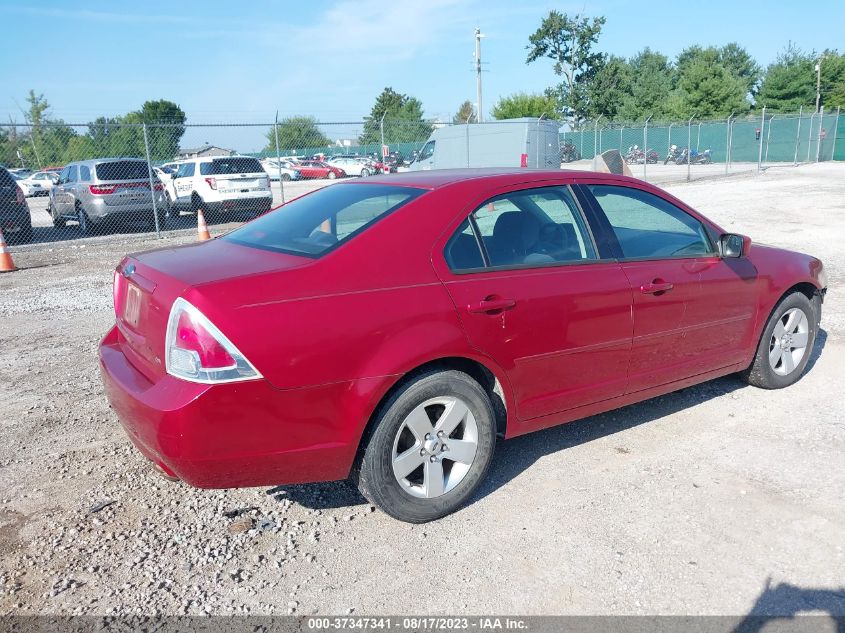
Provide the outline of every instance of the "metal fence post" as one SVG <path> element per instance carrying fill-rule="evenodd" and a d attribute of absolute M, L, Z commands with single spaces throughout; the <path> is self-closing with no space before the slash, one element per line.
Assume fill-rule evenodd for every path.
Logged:
<path fill-rule="evenodd" d="M 648 124 L 653 115 L 650 115 L 646 120 L 644 126 L 643 139 L 643 154 L 644 158 L 643 169 L 643 181 L 647 180 L 648 149 L 647 136 Z"/>
<path fill-rule="evenodd" d="M 815 162 L 818 163 L 819 161 L 820 150 L 823 125 L 824 110 L 824 106 L 821 106 L 820 110 L 819 123 L 819 130 L 817 134 L 817 143 L 816 158 Z"/>
<path fill-rule="evenodd" d="M 695 116 L 695 113 L 688 121 L 688 133 L 687 156 L 687 182 L 691 181 L 691 168 L 690 170 L 691 162 L 691 122 Z"/>
<path fill-rule="evenodd" d="M 584 159 L 584 129 L 583 127 L 579 130 L 580 146 L 580 158 Z"/>
<path fill-rule="evenodd" d="M 594 138 L 593 155 L 594 159 L 597 155 L 597 151 L 598 129 L 598 123 L 602 116 L 600 115 L 596 120 L 594 124 Z"/>
<path fill-rule="evenodd" d="M 763 135 L 765 131 L 765 116 L 766 106 L 764 105 L 762 110 L 761 121 L 761 130 L 758 150 L 758 154 L 757 173 L 761 171 L 762 156 L 763 142 Z"/>
<path fill-rule="evenodd" d="M 830 160 L 835 160 L 835 152 L 836 142 L 838 131 L 838 125 L 841 114 L 841 106 L 837 107 L 837 112 L 834 130 L 833 135 L 832 147 L 831 152 L 831 156 Z"/>
<path fill-rule="evenodd" d="M 702 123 L 700 120 L 698 125 L 697 142 L 697 151 L 700 152 L 700 141 L 701 127 Z"/>
<path fill-rule="evenodd" d="M 798 119 L 796 137 L 794 157 L 794 166 L 798 165 L 797 159 L 798 155 L 800 140 L 801 121 L 803 112 L 803 104 L 799 110 L 799 115 Z"/>
<path fill-rule="evenodd" d="M 770 143 L 770 139 L 772 126 L 773 122 L 776 117 L 772 116 L 769 121 L 767 134 L 766 139 L 766 145 L 764 161 L 767 165 L 768 161 L 768 154 Z"/>
<path fill-rule="evenodd" d="M 811 116 L 810 121 L 810 125 L 808 133 L 808 148 L 806 162 L 810 162 L 812 139 L 813 126 L 816 114 L 815 110 Z"/>
<path fill-rule="evenodd" d="M 728 175 L 729 171 L 730 142 L 731 120 L 736 112 L 732 112 L 728 118 L 726 124 L 726 145 L 725 168 L 725 175 Z"/>
<path fill-rule="evenodd" d="M 624 151 L 623 146 L 623 131 L 625 126 L 623 124 L 620 128 L 620 143 L 619 145 L 621 154 Z"/>
<path fill-rule="evenodd" d="M 275 146 L 277 162 L 281 200 L 281 204 L 285 204 L 284 189 L 282 175 L 282 169 L 281 164 L 279 143 L 278 126 L 278 112 L 277 110 L 274 126 Z"/>
<path fill-rule="evenodd" d="M 669 125 L 668 132 L 668 149 L 671 149 L 672 141 L 671 135 L 672 131 L 672 126 L 673 128 L 674 123 L 670 123 Z"/>
<path fill-rule="evenodd" d="M 145 121 L 142 125 L 143 135 L 148 171 L 149 184 L 153 210 L 155 231 L 157 236 L 160 237 L 160 229 L 155 196 L 153 173 L 151 162 L 151 158 L 148 139 L 147 128 Z"/>

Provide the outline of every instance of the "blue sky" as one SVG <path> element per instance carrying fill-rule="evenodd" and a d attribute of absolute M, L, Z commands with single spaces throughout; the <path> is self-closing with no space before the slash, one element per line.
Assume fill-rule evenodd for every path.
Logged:
<path fill-rule="evenodd" d="M 427 117 L 450 118 L 464 99 L 475 100 L 475 79 L 472 71 L 473 31 L 477 24 L 484 33 L 482 59 L 488 62 L 483 78 L 485 111 L 500 97 L 516 91 L 540 91 L 556 81 L 549 62 L 524 63 L 527 39 L 550 8 L 608 17 L 598 49 L 628 57 L 647 45 L 672 57 L 688 45 L 739 42 L 764 66 L 791 40 L 805 50 L 845 47 L 845 0 L 826 0 L 805 4 L 778 1 L 708 2 L 593 0 L 574 2 L 536 2 L 525 0 L 323 0 L 319 2 L 251 0 L 186 0 L 149 3 L 92 0 L 75 2 L 0 0 L 0 22 L 6 27 L 0 45 L 0 121 L 22 118 L 19 108 L 30 87 L 47 95 L 54 115 L 70 122 L 86 122 L 98 116 L 121 114 L 137 108 L 147 99 L 167 98 L 176 102 L 188 113 L 189 122 L 267 122 L 279 115 L 310 114 L 323 121 L 356 121 L 368 112 L 376 95 L 386 86 L 422 99 Z M 184 142 L 212 141 L 248 152 L 263 142 L 260 128 L 235 130 L 206 129 L 189 131 Z"/>

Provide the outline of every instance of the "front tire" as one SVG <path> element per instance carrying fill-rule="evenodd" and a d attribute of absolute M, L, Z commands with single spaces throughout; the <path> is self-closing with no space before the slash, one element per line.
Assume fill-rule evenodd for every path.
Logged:
<path fill-rule="evenodd" d="M 335 172 L 330 172 L 327 174 L 327 178 L 331 180 L 332 180 L 336 179 L 337 175 L 336 176 Z"/>
<path fill-rule="evenodd" d="M 415 376 L 392 395 L 379 409 L 372 434 L 367 444 L 356 475 L 358 488 L 364 496 L 392 517 L 406 522 L 421 523 L 437 519 L 453 512 L 466 503 L 485 476 L 494 452 L 496 437 L 495 417 L 490 399 L 480 385 L 467 374 L 453 370 L 432 370 Z"/>
<path fill-rule="evenodd" d="M 792 385 L 800 378 L 810 359 L 818 329 L 820 306 L 817 298 L 812 301 L 801 292 L 795 291 L 785 296 L 774 309 L 764 329 L 752 365 L 740 375 L 749 384 L 766 389 L 778 389 Z"/>
<path fill-rule="evenodd" d="M 77 219 L 79 226 L 80 233 L 84 236 L 88 236 L 92 235 L 93 227 L 91 222 L 87 214 L 81 206 L 82 205 L 77 205 Z"/>

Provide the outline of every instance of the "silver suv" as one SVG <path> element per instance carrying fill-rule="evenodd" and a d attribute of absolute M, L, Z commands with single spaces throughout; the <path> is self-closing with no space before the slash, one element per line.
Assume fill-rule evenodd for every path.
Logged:
<path fill-rule="evenodd" d="M 151 192 L 149 174 L 147 162 L 141 159 L 129 158 L 105 158 L 70 163 L 62 170 L 58 183 L 51 189 L 48 210 L 56 227 L 63 227 L 68 220 L 78 222 L 82 234 L 90 234 L 96 225 L 119 220 L 146 220 L 154 227 L 153 196 L 159 219 L 159 226 L 163 227 L 167 211 L 167 202 L 163 185 L 153 173 L 153 188 Z"/>

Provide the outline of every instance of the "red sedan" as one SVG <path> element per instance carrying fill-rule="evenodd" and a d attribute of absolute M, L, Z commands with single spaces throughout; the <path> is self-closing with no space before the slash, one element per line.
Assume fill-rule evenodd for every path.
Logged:
<path fill-rule="evenodd" d="M 178 248 L 169 247 L 125 257 L 114 274 L 115 325 L 100 344 L 100 364 L 108 398 L 135 446 L 167 474 L 199 487 L 225 488 L 352 478 L 367 498 L 398 519 L 419 523 L 441 517 L 467 501 L 486 474 L 496 441 L 588 416 L 735 372 L 759 388 L 781 388 L 798 381 L 812 353 L 827 284 L 822 262 L 810 256 L 751 243 L 749 238 L 726 232 L 677 199 L 640 180 L 611 175 L 557 171 L 459 170 L 406 173 L 343 183 L 305 195 L 217 239 Z"/>
<path fill-rule="evenodd" d="M 321 161 L 311 160 L 301 160 L 296 163 L 296 167 L 301 173 L 303 178 L 310 179 L 334 179 L 347 176 L 345 171 L 339 168 L 327 164 Z"/>

